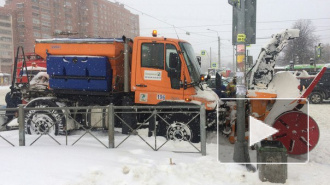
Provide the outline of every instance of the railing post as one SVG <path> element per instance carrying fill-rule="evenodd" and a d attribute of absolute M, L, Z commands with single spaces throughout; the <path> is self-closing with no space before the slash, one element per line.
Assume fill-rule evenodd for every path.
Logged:
<path fill-rule="evenodd" d="M 25 146 L 25 131 L 24 116 L 25 118 L 24 111 L 24 105 L 20 104 L 19 106 L 18 113 L 19 131 L 19 146 Z"/>
<path fill-rule="evenodd" d="M 203 103 L 200 107 L 200 135 L 201 139 L 200 137 L 201 143 L 201 150 L 202 156 L 206 156 L 206 115 L 205 106 Z"/>
<path fill-rule="evenodd" d="M 108 128 L 109 144 L 109 148 L 115 148 L 115 144 L 114 131 L 114 107 L 112 103 L 109 105 L 108 112 L 109 123 Z"/>
<path fill-rule="evenodd" d="M 67 109 L 65 110 L 64 111 L 64 115 L 62 116 L 65 116 L 65 131 L 66 139 L 65 137 L 66 141 L 66 147 L 68 144 L 68 130 L 67 129 L 68 125 L 68 121 L 69 117 L 68 112 L 70 110 Z"/>
<path fill-rule="evenodd" d="M 157 116 L 157 112 L 156 107 L 153 112 L 153 115 L 155 115 L 151 118 L 149 119 L 153 119 L 154 129 L 155 143 L 155 149 L 153 150 L 157 151 L 157 135 L 156 131 L 157 133 L 156 128 L 156 124 Z M 150 125 L 150 122 L 149 123 Z"/>

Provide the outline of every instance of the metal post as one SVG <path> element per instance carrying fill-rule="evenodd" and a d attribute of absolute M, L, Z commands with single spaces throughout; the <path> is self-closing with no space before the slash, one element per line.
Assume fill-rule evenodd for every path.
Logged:
<path fill-rule="evenodd" d="M 218 43 L 218 67 L 220 70 L 220 37 L 218 31 L 210 29 L 208 29 L 206 30 L 212 31 L 217 33 Z M 210 63 L 210 64 L 212 68 L 211 60 Z M 210 51 L 211 53 L 211 48 Z"/>
<path fill-rule="evenodd" d="M 200 128 L 201 150 L 202 156 L 206 156 L 206 115 L 205 106 L 203 103 L 200 108 Z"/>
<path fill-rule="evenodd" d="M 220 67 L 221 62 L 220 64 L 221 61 L 220 58 L 221 55 L 220 54 L 220 36 L 218 36 L 218 66 L 219 64 L 218 68 L 220 69 L 221 65 Z"/>
<path fill-rule="evenodd" d="M 19 126 L 19 146 L 25 146 L 25 131 L 24 116 L 25 118 L 24 111 L 24 105 L 20 104 L 19 107 L 18 114 L 19 118 L 18 116 Z"/>
<path fill-rule="evenodd" d="M 129 92 L 129 76 L 130 72 L 129 65 L 129 46 L 128 44 L 129 40 L 127 39 L 125 40 L 124 49 L 124 92 Z"/>
<path fill-rule="evenodd" d="M 65 132 L 66 138 L 65 136 L 66 142 L 66 147 L 68 144 L 68 130 L 67 130 L 69 122 L 68 124 L 69 115 L 68 117 L 68 112 L 66 109 L 64 112 L 65 116 L 64 114 L 65 118 L 65 123 L 66 121 L 65 126 Z"/>
<path fill-rule="evenodd" d="M 236 71 L 235 66 L 235 45 L 233 45 L 233 63 L 232 72 L 235 72 Z"/>
<path fill-rule="evenodd" d="M 212 60 L 211 57 L 212 59 L 211 55 L 212 57 L 211 50 L 211 46 L 210 48 L 210 68 L 212 68 Z"/>
<path fill-rule="evenodd" d="M 115 148 L 115 144 L 114 131 L 114 107 L 112 103 L 109 105 L 108 112 L 108 121 L 109 119 L 108 130 L 109 144 L 109 148 Z"/>
<path fill-rule="evenodd" d="M 316 72 L 316 61 L 318 57 L 317 56 L 317 46 L 315 46 L 315 47 L 314 51 L 315 49 L 314 56 L 314 60 L 313 64 L 314 68 L 314 72 Z"/>
<path fill-rule="evenodd" d="M 242 36 L 244 36 L 237 40 L 236 52 L 237 58 L 236 74 L 237 80 L 236 78 L 237 83 L 236 87 L 237 117 L 237 140 L 235 144 L 234 150 L 234 154 L 233 158 L 235 162 L 242 163 L 250 163 L 250 157 L 249 157 L 247 141 L 245 139 L 245 101 L 244 99 L 246 94 L 245 75 L 246 50 L 245 35 L 245 0 L 242 0 L 240 9 L 237 10 L 238 14 L 238 27 L 237 25 L 238 33 Z M 236 37 L 239 38 L 239 36 Z"/>
<path fill-rule="evenodd" d="M 153 133 L 155 137 L 155 146 L 154 150 L 157 151 L 157 139 L 156 135 L 157 137 L 156 128 L 157 115 L 157 111 L 156 108 L 153 112 L 153 115 L 155 115 L 151 118 L 149 119 L 153 119 L 154 129 L 154 133 Z M 149 123 L 150 125 L 150 122 Z"/>

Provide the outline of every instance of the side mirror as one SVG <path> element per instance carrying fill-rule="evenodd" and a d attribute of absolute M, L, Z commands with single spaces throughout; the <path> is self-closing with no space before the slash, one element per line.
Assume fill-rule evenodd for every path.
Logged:
<path fill-rule="evenodd" d="M 170 53 L 169 58 L 169 63 L 168 76 L 170 77 L 171 83 L 171 88 L 174 89 L 180 89 L 180 84 L 181 68 L 180 59 L 179 61 L 178 54 L 176 53 Z"/>
<path fill-rule="evenodd" d="M 196 56 L 197 61 L 200 67 L 201 67 L 201 56 Z"/>
<path fill-rule="evenodd" d="M 179 64 L 178 55 L 177 53 L 170 53 L 169 62 L 169 67 L 172 68 L 177 68 L 178 64 Z"/>
<path fill-rule="evenodd" d="M 216 73 L 216 77 L 215 81 L 216 85 L 216 89 L 219 90 L 221 89 L 222 81 L 222 76 L 218 73 Z"/>

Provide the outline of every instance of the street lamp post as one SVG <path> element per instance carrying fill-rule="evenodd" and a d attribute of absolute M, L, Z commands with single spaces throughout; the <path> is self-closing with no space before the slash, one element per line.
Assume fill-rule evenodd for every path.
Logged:
<path fill-rule="evenodd" d="M 209 29 L 206 30 L 217 32 L 215 33 L 217 33 L 218 43 L 218 66 L 220 69 L 220 55 L 221 57 L 220 52 L 220 37 L 218 31 Z"/>

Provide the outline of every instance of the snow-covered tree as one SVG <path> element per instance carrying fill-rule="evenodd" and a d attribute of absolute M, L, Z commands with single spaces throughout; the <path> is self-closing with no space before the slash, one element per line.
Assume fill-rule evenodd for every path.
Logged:
<path fill-rule="evenodd" d="M 318 40 L 317 36 L 314 34 L 315 28 L 312 24 L 311 20 L 299 20 L 293 24 L 293 28 L 298 29 L 300 30 L 300 34 L 299 38 L 289 41 L 289 42 L 284 51 L 283 50 L 284 54 L 283 63 L 288 65 L 290 61 L 294 61 L 296 65 L 297 64 L 308 64 L 310 60 L 310 58 L 314 58 L 314 47 L 316 44 Z"/>

